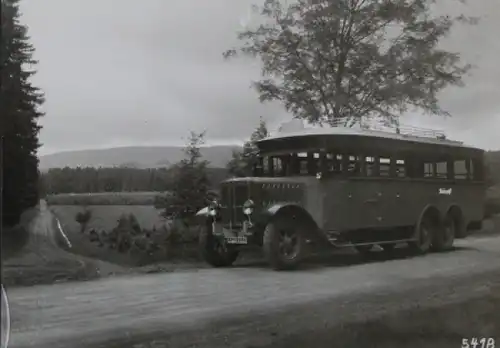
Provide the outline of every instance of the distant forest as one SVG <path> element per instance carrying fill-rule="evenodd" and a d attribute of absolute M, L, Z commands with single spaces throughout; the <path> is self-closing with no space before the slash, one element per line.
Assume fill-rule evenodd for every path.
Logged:
<path fill-rule="evenodd" d="M 40 187 L 42 195 L 49 194 L 72 193 L 124 192 L 154 191 L 159 192 L 170 191 L 172 188 L 174 174 L 172 168 L 160 168 L 142 169 L 122 167 L 96 168 L 91 167 L 81 168 L 55 168 L 41 174 L 41 178 Z M 207 168 L 207 174 L 213 187 L 217 186 L 219 182 L 228 177 L 228 170 L 224 168 Z"/>
<path fill-rule="evenodd" d="M 128 192 L 151 191 L 159 192 L 170 191 L 172 187 L 174 174 L 172 168 L 156 168 L 144 169 L 124 167 L 106 167 L 96 168 L 92 167 L 80 168 L 67 168 L 57 168 L 51 169 L 41 175 L 41 188 L 42 194 L 77 193 L 122 192 Z M 486 159 L 488 170 L 488 176 L 489 186 L 500 184 L 500 152 L 487 152 Z M 229 171 L 225 168 L 207 168 L 207 173 L 211 183 L 214 188 L 223 180 L 229 176 Z"/>

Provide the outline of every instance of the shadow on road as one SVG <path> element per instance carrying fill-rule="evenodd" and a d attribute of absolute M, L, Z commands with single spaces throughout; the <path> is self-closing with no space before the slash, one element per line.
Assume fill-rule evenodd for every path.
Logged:
<path fill-rule="evenodd" d="M 408 248 L 402 247 L 398 247 L 389 253 L 382 251 L 375 250 L 367 254 L 361 254 L 352 249 L 338 250 L 323 250 L 318 252 L 314 252 L 300 265 L 299 270 L 309 270 L 334 267 L 345 267 L 371 263 L 378 263 L 396 260 L 401 260 L 422 257 L 426 255 L 417 255 L 411 252 Z M 268 268 L 269 266 L 263 256 L 253 252 L 252 255 L 243 259 L 233 266 L 233 268 Z M 475 249 L 471 247 L 456 246 L 449 250 L 440 252 L 438 254 L 448 254 L 460 251 L 471 250 Z"/>
<path fill-rule="evenodd" d="M 495 277 L 489 279 L 488 292 L 450 302 L 443 299 L 454 293 L 454 283 L 450 283 L 450 289 L 443 287 L 437 292 L 428 288 L 416 287 L 410 292 L 404 292 L 398 296 L 390 293 L 370 298 L 363 294 L 349 302 L 341 301 L 333 302 L 329 300 L 289 307 L 285 310 L 271 313 L 249 314 L 225 318 L 214 318 L 200 327 L 172 332 L 164 329 L 147 332 L 128 332 L 127 338 L 117 338 L 91 347 L 100 348 L 159 348 L 176 347 L 180 348 L 195 347 L 217 348 L 222 347 L 249 348 L 292 348 L 369 347 L 392 348 L 406 347 L 411 348 L 431 347 L 448 348 L 463 346 L 463 339 L 467 340 L 485 338 L 484 347 L 494 347 L 500 337 L 500 312 L 496 309 L 500 304 L 500 279 L 497 272 Z M 400 306 L 404 301 L 414 304 L 409 307 Z M 484 283 L 489 278 L 480 278 Z M 467 287 L 471 284 L 461 284 Z"/>

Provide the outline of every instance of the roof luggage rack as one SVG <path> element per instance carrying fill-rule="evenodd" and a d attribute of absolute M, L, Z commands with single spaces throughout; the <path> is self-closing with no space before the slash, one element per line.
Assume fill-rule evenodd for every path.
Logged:
<path fill-rule="evenodd" d="M 343 117 L 335 120 L 332 126 L 335 127 L 345 127 L 370 131 L 375 131 L 399 134 L 403 136 L 409 136 L 431 138 L 442 140 L 448 140 L 444 131 L 427 128 L 404 125 L 391 123 L 390 121 L 380 118 L 367 118 L 355 119 L 348 117 Z"/>

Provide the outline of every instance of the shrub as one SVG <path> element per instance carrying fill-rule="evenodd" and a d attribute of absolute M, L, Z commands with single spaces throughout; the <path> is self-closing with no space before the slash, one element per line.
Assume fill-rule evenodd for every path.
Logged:
<path fill-rule="evenodd" d="M 91 242 L 95 243 L 100 247 L 107 248 L 121 254 L 128 254 L 135 265 L 144 265 L 152 263 L 171 259 L 197 255 L 197 251 L 198 227 L 185 228 L 182 221 L 169 221 L 163 226 L 159 228 L 146 229 L 142 228 L 134 214 L 122 214 L 117 221 L 115 227 L 109 231 L 98 231 L 91 229 L 88 235 Z"/>
<path fill-rule="evenodd" d="M 85 206 L 84 210 L 79 212 L 75 214 L 75 221 L 80 224 L 80 232 L 83 233 L 86 229 L 86 228 L 92 217 L 92 211 L 86 207 Z"/>

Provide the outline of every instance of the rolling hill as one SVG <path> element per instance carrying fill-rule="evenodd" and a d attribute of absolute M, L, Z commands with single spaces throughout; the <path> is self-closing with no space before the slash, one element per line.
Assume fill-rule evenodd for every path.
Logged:
<path fill-rule="evenodd" d="M 123 147 L 60 152 L 48 155 L 40 156 L 40 170 L 45 171 L 51 168 L 76 167 L 95 167 L 126 166 L 140 168 L 151 168 L 167 166 L 177 162 L 182 159 L 184 155 L 182 147 L 170 146 L 162 146 L 160 147 Z M 228 145 L 224 146 L 208 146 L 202 148 L 202 154 L 205 160 L 209 161 L 211 167 L 225 167 L 232 155 L 232 151 L 240 148 L 235 145 Z"/>

